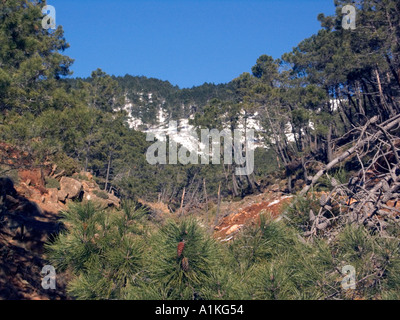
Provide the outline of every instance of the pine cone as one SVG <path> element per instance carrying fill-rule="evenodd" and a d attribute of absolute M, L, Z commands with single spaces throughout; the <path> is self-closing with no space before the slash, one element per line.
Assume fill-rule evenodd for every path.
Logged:
<path fill-rule="evenodd" d="M 185 241 L 181 241 L 178 245 L 177 250 L 177 255 L 178 259 L 182 254 L 185 246 Z"/>
<path fill-rule="evenodd" d="M 189 267 L 189 262 L 187 257 L 185 257 L 182 259 L 181 266 L 182 264 L 182 269 L 186 272 L 188 271 Z"/>

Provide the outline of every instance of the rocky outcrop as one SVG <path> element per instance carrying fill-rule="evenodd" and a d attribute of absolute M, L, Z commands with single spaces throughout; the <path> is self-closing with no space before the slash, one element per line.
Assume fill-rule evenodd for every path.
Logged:
<path fill-rule="evenodd" d="M 64 170 L 56 172 L 57 167 L 51 163 L 44 163 L 38 168 L 29 154 L 7 144 L 0 142 L 0 161 L 2 165 L 1 169 L 11 177 L 0 177 L 0 300 L 5 299 L 67 299 L 64 278 L 69 277 L 67 273 L 57 272 L 57 290 L 44 290 L 40 284 L 42 280 L 41 270 L 44 265 L 48 264 L 44 255 L 44 244 L 65 227 L 60 221 L 61 216 L 59 212 L 67 210 L 70 202 L 82 199 L 84 195 L 93 195 L 97 193 L 101 197 L 92 197 L 91 201 L 97 201 L 103 208 L 114 207 L 119 207 L 120 201 L 116 196 L 100 190 L 92 175 L 88 173 L 82 173 L 76 174 L 72 177 L 62 177 Z"/>
<path fill-rule="evenodd" d="M 258 223 L 262 214 L 263 215 L 272 219 L 280 219 L 280 214 L 283 207 L 292 201 L 292 196 L 284 196 L 283 194 L 270 191 L 257 196 L 250 196 L 242 201 L 244 201 L 242 208 L 237 202 L 236 209 L 230 208 L 228 215 L 224 216 L 214 228 L 215 232 L 214 234 L 215 238 L 221 241 L 231 241 L 241 229 L 246 225 Z"/>
<path fill-rule="evenodd" d="M 110 207 L 114 207 L 119 208 L 120 204 L 120 200 L 115 196 L 110 194 L 107 194 L 107 199 L 104 199 L 104 197 L 101 197 L 92 192 L 84 192 L 83 201 L 91 201 L 99 205 L 101 209 L 104 209 Z"/>
<path fill-rule="evenodd" d="M 111 205 L 116 207 L 119 208 L 120 204 L 120 199 L 113 194 L 108 194 L 108 201 L 110 205 L 111 203 Z"/>
<path fill-rule="evenodd" d="M 17 171 L 20 181 L 15 190 L 12 180 L 8 178 L 0 178 L 0 198 L 2 194 L 18 194 L 35 203 L 45 211 L 57 213 L 66 209 L 69 202 L 78 200 L 95 202 L 103 209 L 111 207 L 120 208 L 120 199 L 114 195 L 101 190 L 90 173 L 82 172 L 78 174 L 74 174 L 72 178 L 63 176 L 59 181 L 60 188 L 52 188 L 46 189 L 44 185 L 45 178 L 41 169 L 24 170 Z"/>
<path fill-rule="evenodd" d="M 60 181 L 61 200 L 66 195 L 66 199 L 70 199 L 72 200 L 78 198 L 82 190 L 82 183 L 75 179 L 66 177 L 62 177 Z"/>
<path fill-rule="evenodd" d="M 19 180 L 29 186 L 30 185 L 34 187 L 38 190 L 43 194 L 47 192 L 46 188 L 45 187 L 45 182 L 44 175 L 42 169 L 38 168 L 34 168 L 27 170 L 28 169 L 18 171 Z"/>
<path fill-rule="evenodd" d="M 57 200 L 61 202 L 65 203 L 68 196 L 68 193 L 64 190 L 58 190 L 57 195 Z"/>

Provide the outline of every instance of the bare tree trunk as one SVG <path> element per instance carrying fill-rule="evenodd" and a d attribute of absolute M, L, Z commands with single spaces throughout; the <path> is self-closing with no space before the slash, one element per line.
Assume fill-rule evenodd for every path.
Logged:
<path fill-rule="evenodd" d="M 356 103 L 357 102 L 356 106 L 357 110 L 361 115 L 365 116 L 365 110 L 362 104 L 361 87 L 360 83 L 361 82 L 357 81 L 355 83 Z M 361 116 L 359 116 L 360 120 L 362 119 Z"/>
<path fill-rule="evenodd" d="M 232 174 L 232 188 L 233 196 L 236 197 L 237 197 L 239 193 L 238 194 L 238 189 L 237 178 L 235 174 L 235 168 L 236 167 L 232 166 L 233 169 Z"/>
<path fill-rule="evenodd" d="M 377 66 L 375 69 L 375 74 L 377 81 L 379 92 L 379 94 L 382 106 L 383 107 L 390 113 L 390 116 L 394 116 L 395 115 L 395 111 L 392 109 L 390 105 L 386 103 L 386 99 L 385 99 L 382 87 L 382 85 L 378 68 Z"/>
<path fill-rule="evenodd" d="M 309 179 L 306 166 L 305 158 L 303 155 L 301 158 L 302 166 L 304 174 L 304 181 L 308 181 Z"/>
<path fill-rule="evenodd" d="M 400 77 L 395 68 L 393 65 L 393 64 L 389 56 L 386 53 L 385 57 L 386 55 L 386 60 L 388 64 L 392 74 L 398 85 L 400 88 Z"/>
<path fill-rule="evenodd" d="M 250 187 L 251 191 L 255 190 L 257 187 L 257 185 L 253 178 L 253 175 L 246 175 L 247 182 Z"/>
<path fill-rule="evenodd" d="M 190 210 L 190 209 L 193 205 L 195 197 L 197 193 L 201 183 L 201 180 L 199 180 L 198 183 L 197 183 L 195 188 L 194 188 L 188 204 L 185 206 L 186 210 Z"/>
<path fill-rule="evenodd" d="M 293 175 L 289 174 L 288 179 L 288 189 L 289 193 L 292 193 L 293 190 L 292 185 L 292 176 Z"/>
<path fill-rule="evenodd" d="M 86 173 L 88 169 L 89 153 L 89 145 L 86 149 L 85 164 L 84 170 Z"/>
<path fill-rule="evenodd" d="M 327 137 L 326 147 L 327 149 L 327 162 L 329 163 L 331 162 L 333 157 L 332 144 L 332 125 L 330 122 Z"/>
<path fill-rule="evenodd" d="M 206 180 L 204 177 L 203 182 L 203 190 L 206 203 L 206 210 L 208 213 L 208 199 L 206 187 Z"/>
<path fill-rule="evenodd" d="M 215 219 L 215 223 L 213 224 L 217 225 L 220 213 L 221 196 L 221 183 L 219 183 L 218 192 L 218 197 L 217 210 Z"/>
<path fill-rule="evenodd" d="M 184 187 L 181 200 L 180 209 L 180 213 L 182 216 L 183 212 L 183 205 L 185 196 L 185 192 L 186 190 Z"/>
<path fill-rule="evenodd" d="M 105 185 L 104 190 L 107 191 L 107 189 L 109 178 L 111 164 L 112 158 L 112 152 L 109 153 L 108 163 L 106 177 Z"/>
<path fill-rule="evenodd" d="M 279 156 L 277 155 L 276 159 L 277 161 L 278 167 L 280 170 L 281 166 Z"/>
<path fill-rule="evenodd" d="M 276 145 L 282 160 L 285 166 L 287 165 L 290 160 L 291 159 L 287 159 L 281 143 L 280 138 L 275 129 L 274 124 L 273 124 L 267 107 L 265 107 L 265 109 L 267 117 L 266 117 L 268 120 L 274 137 L 275 143 Z"/>

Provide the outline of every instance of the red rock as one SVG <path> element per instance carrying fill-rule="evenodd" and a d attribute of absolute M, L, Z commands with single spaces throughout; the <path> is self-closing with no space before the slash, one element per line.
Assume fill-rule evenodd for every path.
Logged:
<path fill-rule="evenodd" d="M 226 232 L 225 234 L 228 235 L 232 234 L 232 233 L 237 231 L 243 226 L 241 225 L 236 225 L 238 224 L 231 226 Z"/>
<path fill-rule="evenodd" d="M 57 204 L 58 202 L 58 189 L 56 188 L 52 188 L 48 189 L 48 196 L 46 196 L 46 203 L 53 203 Z"/>
<path fill-rule="evenodd" d="M 41 169 L 37 169 L 25 170 L 20 170 L 18 173 L 19 176 L 21 181 L 26 182 L 26 183 L 36 187 L 40 187 L 42 192 L 42 190 L 45 189 L 45 182 L 43 174 Z"/>

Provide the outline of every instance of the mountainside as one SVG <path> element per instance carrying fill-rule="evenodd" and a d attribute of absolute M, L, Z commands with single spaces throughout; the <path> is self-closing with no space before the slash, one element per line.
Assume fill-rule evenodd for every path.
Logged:
<path fill-rule="evenodd" d="M 263 53 L 252 68 L 226 84 L 207 84 L 189 89 L 181 89 L 165 81 L 134 76 L 114 77 L 97 68 L 88 79 L 69 79 L 73 59 L 63 54 L 68 47 L 61 25 L 55 31 L 43 28 L 42 0 L 6 0 L 0 4 L 0 299 L 91 299 L 183 300 L 400 299 L 400 1 L 389 0 L 335 0 L 336 13 L 331 16 L 319 15 L 320 30 L 277 59 Z M 41 271 L 45 264 L 56 270 L 60 288 L 47 291 L 41 285 Z M 346 28 L 346 20 L 342 12 L 349 8 L 357 13 L 357 28 Z M 178 134 L 170 137 L 172 120 L 176 121 Z M 234 132 L 247 134 L 231 139 Z M 199 142 L 194 133 L 203 133 Z"/>
<path fill-rule="evenodd" d="M 121 205 L 121 201 L 114 194 L 106 192 L 100 189 L 93 176 L 87 172 L 75 172 L 69 177 L 53 163 L 47 162 L 43 164 L 37 165 L 35 159 L 25 152 L 16 147 L 0 142 L 0 162 L 1 166 L 0 195 L 0 299 L 26 299 L 30 300 L 67 299 L 71 298 L 67 293 L 67 284 L 73 276 L 71 270 L 58 271 L 56 276 L 57 282 L 56 290 L 47 290 L 42 287 L 42 280 L 44 276 L 41 269 L 50 263 L 46 246 L 51 243 L 55 237 L 72 227 L 64 222 L 66 212 L 72 209 L 78 202 L 85 206 L 92 202 L 98 210 L 106 210 L 108 215 L 116 215 Z M 238 214 L 233 214 L 237 205 L 227 202 L 222 203 L 220 213 L 210 220 L 204 215 L 202 206 L 192 208 L 203 222 L 204 227 L 211 230 L 215 225 L 214 236 L 218 241 L 229 241 L 245 225 L 256 222 L 263 213 L 262 208 L 275 209 L 276 218 L 279 214 L 275 207 L 278 199 L 287 199 L 276 190 L 272 192 L 268 189 L 265 194 L 254 197 L 245 198 L 242 202 L 245 211 L 252 210 L 252 214 L 243 216 L 239 227 L 234 219 Z M 171 212 L 167 204 L 160 202 L 153 203 L 139 199 L 138 204 L 144 211 L 150 220 L 157 224 L 162 224 L 169 219 L 174 219 L 179 212 Z M 262 200 L 260 208 L 253 209 L 254 204 Z M 221 238 L 221 234 L 225 234 L 225 238 Z"/>
<path fill-rule="evenodd" d="M 134 118 L 139 119 L 146 124 L 156 124 L 157 119 L 155 116 L 159 114 L 160 110 L 162 111 L 167 120 L 176 120 L 184 118 L 190 118 L 193 114 L 202 110 L 212 99 L 226 100 L 235 101 L 235 88 L 231 83 L 218 85 L 206 83 L 202 85 L 188 89 L 180 89 L 176 86 L 172 86 L 169 82 L 151 78 L 127 76 L 114 78 L 118 83 L 126 95 L 128 103 L 132 103 L 131 114 Z"/>
<path fill-rule="evenodd" d="M 187 119 L 191 117 L 197 112 L 201 111 L 212 99 L 217 99 L 227 101 L 235 101 L 237 94 L 234 83 L 220 84 L 203 83 L 203 85 L 190 88 L 181 89 L 177 86 L 173 86 L 170 82 L 143 76 L 136 76 L 126 75 L 124 76 L 112 76 L 113 80 L 117 81 L 118 85 L 121 89 L 125 97 L 125 107 L 133 121 L 135 120 L 135 128 L 140 129 L 140 124 L 149 125 L 154 125 L 159 123 L 159 114 L 162 113 L 165 118 L 165 121 L 183 119 Z M 75 87 L 79 81 L 91 82 L 91 78 L 85 79 L 68 79 L 69 84 Z"/>

